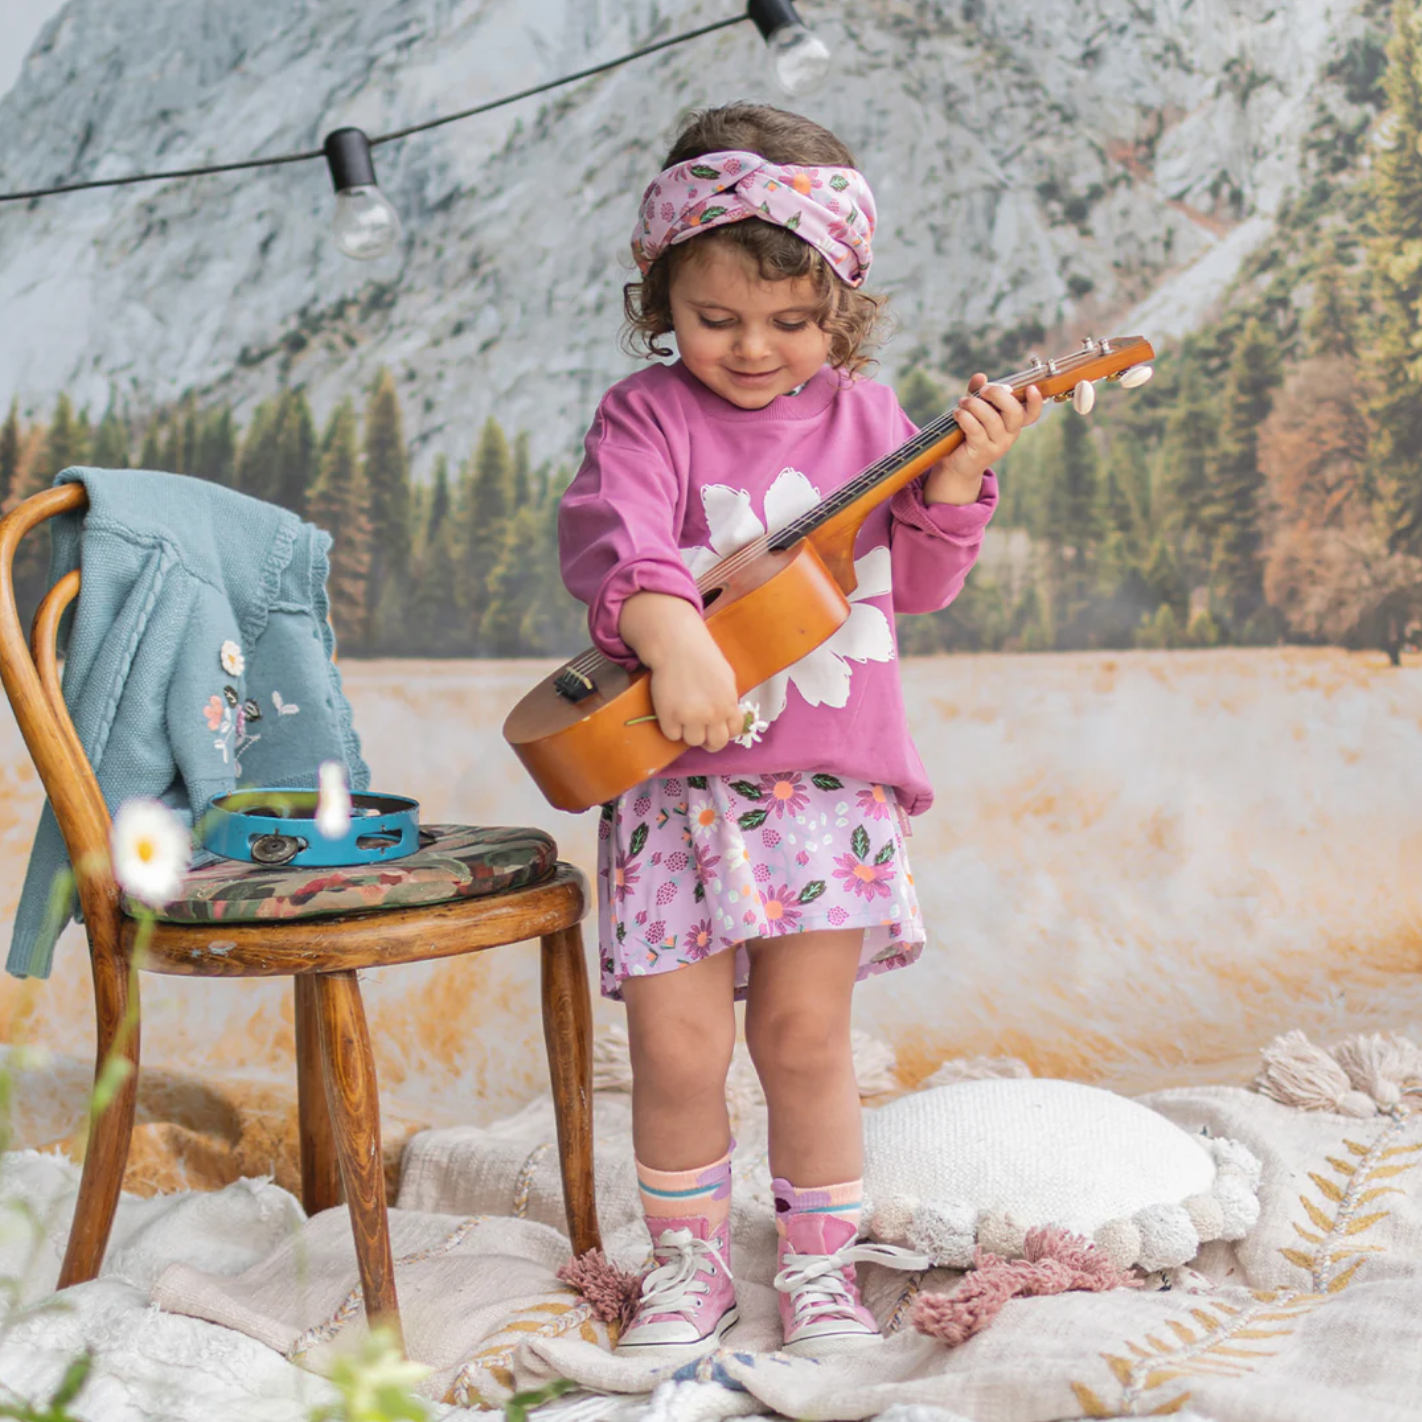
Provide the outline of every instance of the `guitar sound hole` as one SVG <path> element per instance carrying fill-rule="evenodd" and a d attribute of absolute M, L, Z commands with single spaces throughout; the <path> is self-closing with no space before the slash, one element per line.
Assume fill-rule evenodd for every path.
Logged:
<path fill-rule="evenodd" d="M 719 586 L 703 596 L 703 610 L 709 609 L 721 595 L 724 589 Z"/>

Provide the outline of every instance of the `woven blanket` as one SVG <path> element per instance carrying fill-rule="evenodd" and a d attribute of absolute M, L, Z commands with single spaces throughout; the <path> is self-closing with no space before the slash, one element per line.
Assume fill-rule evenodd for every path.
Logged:
<path fill-rule="evenodd" d="M 865 1295 L 888 1336 L 883 1346 L 856 1358 L 820 1363 L 779 1354 L 763 1110 L 742 1112 L 733 1229 L 741 1319 L 721 1350 L 684 1375 L 712 1385 L 695 1390 L 695 1419 L 773 1412 L 811 1421 L 873 1417 L 898 1404 L 932 1406 L 985 1422 L 1047 1422 L 1051 1419 L 1194 1415 L 1220 1422 L 1422 1422 L 1422 1354 L 1416 1326 L 1422 1302 L 1422 1113 L 1357 1117 L 1299 1110 L 1238 1087 L 1165 1090 L 1139 1099 L 1185 1129 L 1230 1137 L 1247 1145 L 1264 1163 L 1261 1221 L 1243 1242 L 1209 1244 L 1174 1288 L 1014 1299 L 988 1329 L 952 1350 L 914 1331 L 909 1316 L 918 1291 L 949 1291 L 962 1276 L 946 1269 L 917 1277 L 865 1269 Z M 410 1144 L 393 1225 L 398 1286 L 411 1354 L 435 1368 L 431 1396 L 462 1405 L 497 1407 L 510 1393 L 562 1376 L 596 1393 L 642 1394 L 669 1380 L 669 1370 L 618 1357 L 586 1305 L 556 1281 L 553 1270 L 566 1256 L 550 1104 L 542 1101 L 496 1126 L 428 1132 Z M 348 1227 L 342 1210 L 320 1215 L 264 1263 L 236 1277 L 208 1276 L 181 1264 L 166 1271 L 152 1292 L 158 1305 L 239 1328 L 321 1371 L 364 1330 Z M 650 1243 L 638 1216 L 626 1096 L 597 1093 L 598 1203 L 609 1255 L 630 1268 L 641 1262 Z"/>

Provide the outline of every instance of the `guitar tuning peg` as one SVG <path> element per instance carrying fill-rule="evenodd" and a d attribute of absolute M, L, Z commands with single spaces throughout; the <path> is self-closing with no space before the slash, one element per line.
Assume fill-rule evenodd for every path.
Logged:
<path fill-rule="evenodd" d="M 1095 401 L 1095 391 L 1094 386 L 1090 381 L 1084 380 L 1076 384 L 1071 394 L 1071 398 L 1074 408 L 1079 415 L 1086 416 L 1093 410 Z"/>
<path fill-rule="evenodd" d="M 1148 382 L 1153 376 L 1153 367 L 1146 364 L 1138 364 L 1127 369 L 1121 373 L 1119 380 L 1122 388 L 1129 389 L 1137 388 Z"/>

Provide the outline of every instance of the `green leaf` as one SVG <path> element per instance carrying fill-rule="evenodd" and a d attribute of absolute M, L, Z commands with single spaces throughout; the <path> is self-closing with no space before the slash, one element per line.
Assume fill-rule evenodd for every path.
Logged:
<path fill-rule="evenodd" d="M 801 214 L 797 211 L 783 224 L 787 230 L 794 231 L 799 228 L 801 221 Z"/>
<path fill-rule="evenodd" d="M 705 900 L 705 889 L 703 884 L 698 880 L 694 888 L 693 898 L 695 902 L 699 903 Z"/>
<path fill-rule="evenodd" d="M 824 773 L 816 773 L 811 778 L 813 784 L 820 790 L 829 791 L 843 788 L 843 782 L 835 776 Z"/>
<path fill-rule="evenodd" d="M 716 167 L 704 164 L 694 164 L 690 169 L 691 175 L 698 178 L 714 180 L 721 177 L 721 172 Z"/>
<path fill-rule="evenodd" d="M 97 1079 L 90 1098 L 91 1115 L 96 1118 L 110 1105 L 127 1079 L 133 1072 L 133 1064 L 128 1057 L 116 1052 L 111 1052 L 106 1059 Z"/>
<path fill-rule="evenodd" d="M 610 801 L 603 804 L 601 808 L 601 818 L 603 822 L 612 823 L 615 816 L 615 802 Z"/>
<path fill-rule="evenodd" d="M 748 830 L 760 827 L 768 817 L 768 810 L 761 809 L 747 812 L 739 817 L 737 823 L 741 829 Z"/>
<path fill-rule="evenodd" d="M 619 943 L 625 942 L 626 932 L 626 924 L 620 921 L 616 925 L 616 936 Z"/>
<path fill-rule="evenodd" d="M 861 824 L 854 829 L 851 836 L 851 848 L 856 857 L 862 860 L 866 858 L 870 851 L 870 840 L 865 827 Z"/>
<path fill-rule="evenodd" d="M 836 173 L 830 178 L 829 183 L 830 187 L 837 191 L 842 191 L 848 187 L 848 180 L 842 174 Z"/>
<path fill-rule="evenodd" d="M 736 780 L 731 782 L 731 788 L 744 798 L 750 800 L 759 800 L 763 798 L 762 791 L 756 783 L 745 780 Z"/>
<path fill-rule="evenodd" d="M 706 776 L 690 776 L 686 778 L 688 786 L 695 789 L 703 790 L 707 789 L 708 781 Z"/>
<path fill-rule="evenodd" d="M 632 834 L 629 847 L 629 858 L 634 858 L 640 854 L 645 846 L 649 833 L 647 824 L 643 822 L 637 825 Z"/>
<path fill-rule="evenodd" d="M 887 862 L 893 858 L 895 851 L 895 844 L 891 838 L 876 855 L 873 862 L 877 865 L 881 865 Z"/>
<path fill-rule="evenodd" d="M 503 1406 L 506 1422 L 525 1422 L 528 1409 L 540 1406 L 574 1389 L 577 1385 L 567 1378 L 559 1378 L 542 1388 L 515 1394 L 504 1402 Z"/>
<path fill-rule="evenodd" d="M 724 215 L 728 209 L 724 206 L 710 206 L 703 210 L 698 220 L 698 225 L 705 225 Z"/>
<path fill-rule="evenodd" d="M 812 902 L 826 892 L 826 881 L 811 881 L 804 886 L 799 894 L 797 902 L 803 905 Z"/>
<path fill-rule="evenodd" d="M 87 1351 L 70 1362 L 57 1388 L 50 1398 L 49 1407 L 52 1412 L 57 1412 L 64 1408 L 77 1397 L 87 1381 L 93 1366 L 93 1357 Z"/>

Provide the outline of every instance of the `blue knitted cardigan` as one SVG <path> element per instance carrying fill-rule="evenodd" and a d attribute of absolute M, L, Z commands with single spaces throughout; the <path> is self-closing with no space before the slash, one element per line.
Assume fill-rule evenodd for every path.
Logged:
<path fill-rule="evenodd" d="M 337 669 L 325 587 L 330 536 L 287 511 L 199 479 L 146 471 L 72 468 L 57 476 L 55 483 L 82 482 L 88 491 L 89 511 L 52 518 L 51 584 L 82 564 L 82 594 L 61 632 L 64 697 L 109 809 L 136 795 L 162 799 L 191 823 L 218 796 L 243 785 L 314 786 L 321 761 L 343 760 L 354 789 L 370 782 Z M 46 803 L 33 846 L 6 966 L 16 976 L 48 976 L 56 937 L 75 912 L 75 896 L 54 890 L 69 861 L 51 806 Z"/>

